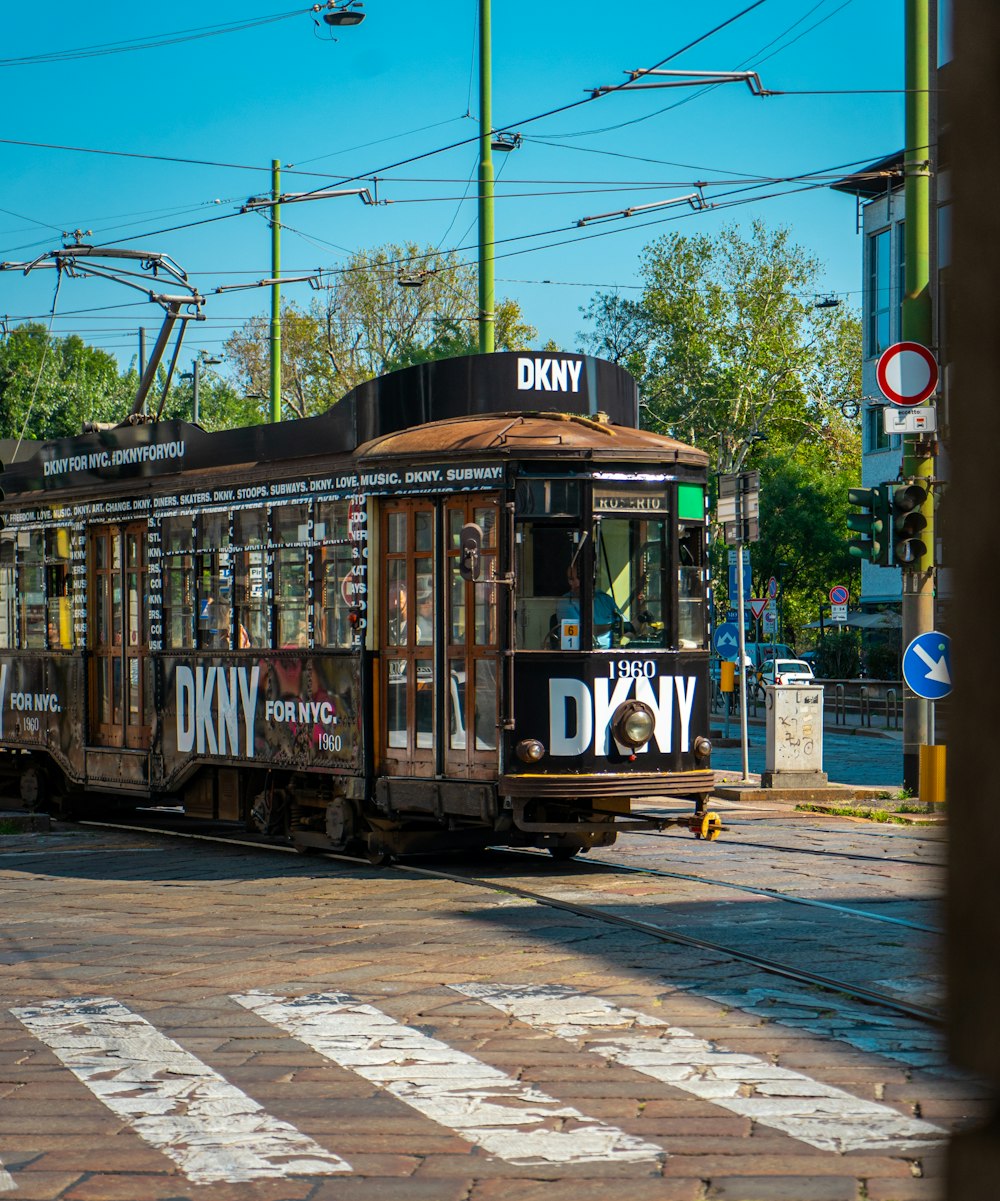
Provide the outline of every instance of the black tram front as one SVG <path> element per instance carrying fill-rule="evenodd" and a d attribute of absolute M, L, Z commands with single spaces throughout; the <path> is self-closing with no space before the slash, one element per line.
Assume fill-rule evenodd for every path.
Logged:
<path fill-rule="evenodd" d="M 8 447 L 0 537 L 0 771 L 17 778 L 25 801 L 62 800 L 80 813 L 112 796 L 121 804 L 180 804 L 190 817 L 234 820 L 308 845 L 381 855 L 494 844 L 543 846 L 560 855 L 610 843 L 648 798 L 677 798 L 699 817 L 710 792 L 704 453 L 638 429 L 635 381 L 613 365 L 573 354 L 547 359 L 504 353 L 421 365 L 362 385 L 318 418 L 211 434 L 178 421 L 130 424 L 69 439 Z"/>

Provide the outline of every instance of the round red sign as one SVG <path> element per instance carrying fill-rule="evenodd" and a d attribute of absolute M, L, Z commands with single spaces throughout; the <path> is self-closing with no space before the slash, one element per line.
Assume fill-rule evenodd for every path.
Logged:
<path fill-rule="evenodd" d="M 934 356 L 927 348 L 917 342 L 901 342 L 889 347 L 879 358 L 876 369 L 878 387 L 889 401 L 897 405 L 909 407 L 919 405 L 936 391 L 939 378 L 938 366 Z"/>
<path fill-rule="evenodd" d="M 834 604 L 846 604 L 849 599 L 849 591 L 845 586 L 839 585 L 830 589 L 829 596 L 830 602 Z"/>

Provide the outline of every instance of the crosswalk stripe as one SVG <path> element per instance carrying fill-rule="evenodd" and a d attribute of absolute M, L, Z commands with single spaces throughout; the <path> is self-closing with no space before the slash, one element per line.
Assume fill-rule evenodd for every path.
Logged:
<path fill-rule="evenodd" d="M 659 1019 L 559 986 L 510 986 L 473 983 L 449 986 L 462 995 L 482 1001 L 511 1017 L 561 1038 L 582 1041 L 584 1049 L 785 1133 L 820 1150 L 841 1152 L 909 1149 L 923 1146 L 945 1137 L 946 1132 L 930 1123 L 904 1116 L 888 1106 L 855 1097 L 842 1090 L 746 1054 L 730 1051 Z"/>
<path fill-rule="evenodd" d="M 344 993 L 323 993 L 288 999 L 257 991 L 233 996 L 234 1000 L 327 1058 L 380 1087 L 419 1112 L 493 1154 L 515 1164 L 564 1163 L 647 1160 L 663 1155 L 663 1149 L 599 1122 L 463 1052 L 400 1022 Z"/>
<path fill-rule="evenodd" d="M 109 997 L 63 999 L 11 1010 L 111 1111 L 128 1122 L 139 1136 L 173 1160 L 193 1183 L 238 1182 L 300 1174 L 315 1175 L 350 1171 L 350 1165 L 286 1123 L 271 1116 L 255 1101 L 139 1016 Z"/>

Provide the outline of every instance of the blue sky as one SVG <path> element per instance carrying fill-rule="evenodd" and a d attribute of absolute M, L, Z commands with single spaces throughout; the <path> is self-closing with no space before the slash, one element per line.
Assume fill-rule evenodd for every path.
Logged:
<path fill-rule="evenodd" d="M 283 162 L 283 190 L 298 191 L 379 177 L 377 208 L 348 197 L 285 207 L 281 265 L 287 274 L 336 269 L 355 250 L 408 239 L 453 249 L 474 262 L 477 83 L 475 46 L 478 0 L 439 0 L 433 5 L 367 0 L 365 23 L 330 36 L 307 9 L 282 8 L 275 0 L 249 0 L 240 8 L 178 0 L 165 9 L 107 0 L 72 22 L 63 10 L 18 5 L 6 15 L 0 78 L 7 116 L 0 141 L 0 261 L 24 261 L 61 245 L 61 231 L 93 230 L 87 240 L 170 254 L 208 298 L 206 322 L 190 326 L 180 361 L 183 370 L 200 349 L 217 355 L 228 332 L 251 314 L 268 312 L 268 291 L 211 294 L 214 288 L 270 275 L 270 235 L 261 214 L 233 215 L 246 198 L 269 189 L 271 159 Z M 762 0 L 713 0 L 699 6 L 654 0 L 611 5 L 605 0 L 553 0 L 533 6 L 493 0 L 493 125 L 523 133 L 521 148 L 496 160 L 497 295 L 515 297 L 541 337 L 572 349 L 583 323 L 578 309 L 599 289 L 636 287 L 641 248 L 663 232 L 714 233 L 730 222 L 784 225 L 824 265 L 823 289 L 860 305 L 861 251 L 852 200 L 818 183 L 749 186 L 764 178 L 843 172 L 898 149 L 902 139 L 903 10 L 903 0 Z M 161 312 L 136 292 L 100 281 L 65 279 L 60 289 L 54 333 L 77 333 L 129 362 L 142 324 L 153 339 Z M 802 93 L 888 89 L 886 93 L 754 97 L 744 84 L 612 95 L 536 121 L 531 118 L 579 100 L 594 86 L 621 83 L 626 69 L 650 66 L 680 51 L 668 66 L 706 71 L 756 69 L 768 89 Z M 11 323 L 47 318 L 53 301 L 54 272 L 0 272 L 0 311 Z M 22 58 L 259 20 L 291 13 L 283 19 L 154 48 L 23 63 Z M 578 229 L 577 219 L 685 194 L 695 180 L 708 181 L 704 197 L 718 207 L 697 214 L 684 206 Z M 285 297 L 307 306 L 313 294 L 306 285 L 288 285 Z M 742 12 L 737 19 L 685 52 L 683 48 Z M 17 142 L 119 153 L 86 153 Z"/>

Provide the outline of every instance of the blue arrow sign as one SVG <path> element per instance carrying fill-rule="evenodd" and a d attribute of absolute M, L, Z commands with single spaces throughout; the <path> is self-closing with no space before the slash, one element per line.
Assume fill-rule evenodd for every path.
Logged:
<path fill-rule="evenodd" d="M 720 658 L 734 662 L 738 659 L 739 634 L 737 625 L 727 622 L 718 626 L 713 635 L 713 646 Z"/>
<path fill-rule="evenodd" d="M 916 695 L 926 700 L 940 700 L 952 691 L 950 659 L 950 637 L 934 630 L 920 635 L 909 644 L 903 655 L 902 669 L 905 682 Z"/>

